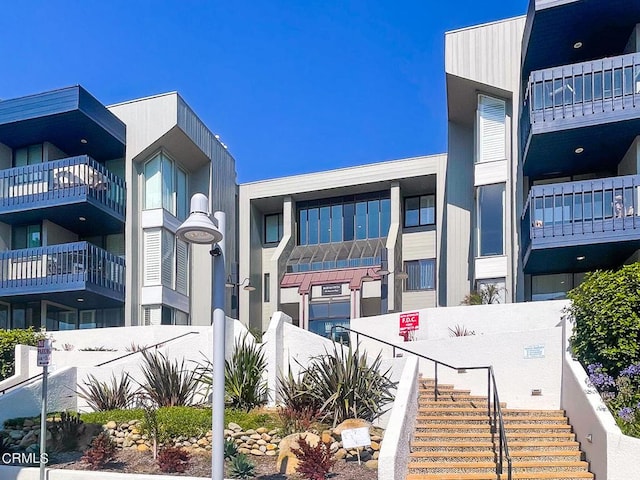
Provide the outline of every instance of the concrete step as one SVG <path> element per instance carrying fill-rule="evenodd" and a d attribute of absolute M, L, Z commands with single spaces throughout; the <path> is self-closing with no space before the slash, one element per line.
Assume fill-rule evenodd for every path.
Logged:
<path fill-rule="evenodd" d="M 438 416 L 434 415 L 427 415 L 419 414 L 416 418 L 417 422 L 422 425 L 427 424 L 441 424 L 445 423 L 452 424 L 463 425 L 467 424 L 472 425 L 489 425 L 489 418 L 486 414 L 486 412 L 478 412 L 478 414 L 473 416 L 451 415 L 442 415 Z M 484 413 L 484 416 L 481 414 Z"/>
<path fill-rule="evenodd" d="M 419 399 L 418 403 L 420 408 L 439 408 L 443 409 L 454 408 L 473 408 L 487 411 L 487 402 L 486 398 L 472 396 L 472 397 L 466 399 L 462 397 L 446 398 L 439 397 L 439 401 L 434 401 L 433 398 L 426 399 Z M 504 413 L 504 408 L 506 407 L 506 403 L 502 402 L 500 403 Z"/>
<path fill-rule="evenodd" d="M 514 409 L 502 408 L 503 417 L 524 416 L 550 416 L 555 417 L 560 416 L 564 417 L 567 413 L 563 410 L 534 410 Z"/>
<path fill-rule="evenodd" d="M 540 424 L 559 425 L 566 424 L 569 422 L 565 416 L 522 416 L 517 416 L 505 417 L 503 418 L 505 425 L 518 424 Z"/>
<path fill-rule="evenodd" d="M 449 462 L 485 462 L 493 463 L 495 459 L 495 455 L 492 451 L 484 452 L 478 452 L 458 451 L 441 452 L 414 452 L 410 453 L 410 462 L 432 462 L 436 463 Z"/>
<path fill-rule="evenodd" d="M 507 438 L 511 438 L 511 433 L 571 433 L 572 429 L 571 425 L 567 424 L 557 424 L 535 423 L 536 424 L 528 423 L 514 423 L 510 424 L 505 424 L 505 427 Z"/>
<path fill-rule="evenodd" d="M 451 422 L 447 423 L 423 423 L 419 421 L 416 426 L 415 430 L 417 433 L 436 432 L 449 432 L 447 433 L 465 432 L 473 434 L 490 433 L 490 427 L 487 421 L 476 424 L 464 423 L 455 423 Z"/>
<path fill-rule="evenodd" d="M 512 451 L 510 448 L 510 456 L 513 462 L 528 462 L 532 461 L 541 462 L 553 461 L 574 462 L 581 460 L 582 454 L 579 450 L 565 451 L 560 450 L 546 451 Z"/>
<path fill-rule="evenodd" d="M 411 444 L 411 452 L 452 452 L 456 451 L 477 452 L 489 452 L 493 453 L 493 443 L 484 439 L 481 441 L 429 441 L 414 440 Z"/>
<path fill-rule="evenodd" d="M 497 475 L 495 473 L 445 474 L 410 474 L 406 476 L 406 480 L 507 480 L 507 474 Z M 512 474 L 512 480 L 588 480 L 594 478 L 593 474 L 586 472 L 554 472 L 552 473 L 545 472 L 541 473 L 528 473 Z"/>
<path fill-rule="evenodd" d="M 586 472 L 588 469 L 588 463 L 584 461 L 548 461 L 544 462 L 538 461 L 512 461 L 512 473 L 525 473 L 564 472 Z"/>
<path fill-rule="evenodd" d="M 484 442 L 491 442 L 492 435 L 488 429 L 484 431 L 478 431 L 468 432 L 470 431 L 461 432 L 457 429 L 449 431 L 445 431 L 435 432 L 431 429 L 427 429 L 423 432 L 417 431 L 414 434 L 414 441 L 419 442 L 423 441 L 428 442 L 453 442 L 457 441 L 466 442 L 470 442 L 476 440 L 480 440 Z"/>
<path fill-rule="evenodd" d="M 542 440 L 534 441 L 513 441 L 510 437 L 508 440 L 508 446 L 511 453 L 514 454 L 519 451 L 542 451 L 540 452 L 549 451 L 564 451 L 579 450 L 579 443 L 574 441 L 565 441 L 561 440 L 551 441 Z"/>
<path fill-rule="evenodd" d="M 453 406 L 441 407 L 440 406 L 434 407 L 428 406 L 430 407 L 419 406 L 418 411 L 418 415 L 430 415 L 441 416 L 445 415 L 452 416 L 466 416 L 481 415 L 488 416 L 487 404 L 477 407 L 470 406 L 468 407 Z"/>
<path fill-rule="evenodd" d="M 409 474 L 443 474 L 466 473 L 495 473 L 495 462 L 442 462 L 410 461 L 408 468 Z M 588 467 L 587 462 L 579 461 L 575 461 L 565 462 L 561 461 L 537 462 L 534 461 L 530 462 L 512 462 L 512 473 L 533 473 L 586 472 Z"/>
<path fill-rule="evenodd" d="M 507 436 L 510 445 L 513 442 L 536 442 L 540 441 L 544 442 L 563 441 L 575 441 L 575 434 L 569 431 L 555 432 L 542 432 L 544 431 L 527 432 L 509 431 Z"/>

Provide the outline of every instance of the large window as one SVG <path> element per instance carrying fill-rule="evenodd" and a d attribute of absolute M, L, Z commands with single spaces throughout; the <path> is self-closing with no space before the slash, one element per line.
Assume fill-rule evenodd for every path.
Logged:
<path fill-rule="evenodd" d="M 14 226 L 12 229 L 12 249 L 16 250 L 18 249 L 33 248 L 42 246 L 41 225 L 39 224 L 34 224 L 32 225 L 28 225 Z"/>
<path fill-rule="evenodd" d="M 17 167 L 36 164 L 43 162 L 43 144 L 37 144 L 26 147 L 19 148 L 14 151 L 14 166 Z"/>
<path fill-rule="evenodd" d="M 187 186 L 187 174 L 182 169 L 178 167 L 174 161 L 163 152 L 160 152 L 144 164 L 144 180 L 145 184 L 144 205 L 144 209 L 152 209 L 163 208 L 181 220 L 186 218 L 187 214 L 187 199 L 188 195 Z"/>
<path fill-rule="evenodd" d="M 478 187 L 477 209 L 478 249 L 478 255 L 483 256 L 504 255 L 504 229 L 503 225 L 504 217 L 504 198 L 505 184 L 494 184 Z"/>
<path fill-rule="evenodd" d="M 405 271 L 408 275 L 405 286 L 406 291 L 435 290 L 435 259 L 422 259 L 420 260 L 406 261 L 404 264 Z"/>
<path fill-rule="evenodd" d="M 275 243 L 279 242 L 282 238 L 283 234 L 283 216 L 281 212 L 277 214 L 265 215 L 264 220 L 264 243 Z"/>
<path fill-rule="evenodd" d="M 298 203 L 298 245 L 310 245 L 386 237 L 390 226 L 390 200 L 388 192 L 376 192 L 371 194 L 339 197 L 317 201 L 302 202 Z"/>
<path fill-rule="evenodd" d="M 405 198 L 404 203 L 404 227 L 413 227 L 431 225 L 435 224 L 435 197 L 434 193 L 429 195 L 425 195 Z"/>

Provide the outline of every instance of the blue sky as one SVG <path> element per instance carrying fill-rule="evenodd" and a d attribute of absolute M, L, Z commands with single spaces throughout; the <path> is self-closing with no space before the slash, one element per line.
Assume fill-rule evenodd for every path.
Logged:
<path fill-rule="evenodd" d="M 364 1 L 297 0 L 210 1 L 88 0 L 5 1 L 0 8 L 0 98 L 10 98 L 80 83 L 105 104 L 177 90 L 214 133 L 218 133 L 236 159 L 239 182 L 243 182 L 446 151 L 446 114 L 444 72 L 444 31 L 525 14 L 528 0 L 460 0 L 440 3 L 433 0 L 374 0 Z"/>

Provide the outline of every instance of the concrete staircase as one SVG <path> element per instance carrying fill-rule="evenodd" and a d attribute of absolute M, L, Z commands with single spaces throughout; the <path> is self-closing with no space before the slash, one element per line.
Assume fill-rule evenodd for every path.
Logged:
<path fill-rule="evenodd" d="M 469 391 L 457 390 L 451 385 L 438 385 L 438 402 L 434 401 L 434 384 L 432 380 L 420 379 L 418 416 L 411 451 L 407 480 L 504 480 L 508 479 L 506 459 L 502 475 L 496 475 L 498 436 L 491 433 L 486 397 L 471 396 Z M 564 412 L 559 410 L 519 410 L 507 409 L 501 404 L 512 463 L 512 480 L 577 480 L 594 479 L 593 473 L 588 472 L 588 463 L 581 460 L 583 456 Z"/>

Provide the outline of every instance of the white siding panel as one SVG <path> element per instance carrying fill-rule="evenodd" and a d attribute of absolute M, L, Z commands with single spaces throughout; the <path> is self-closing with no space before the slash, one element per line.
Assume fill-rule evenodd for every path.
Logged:
<path fill-rule="evenodd" d="M 157 285 L 161 283 L 161 229 L 154 229 L 152 230 L 144 230 L 143 236 L 144 242 L 144 264 L 143 268 L 144 286 Z"/>
<path fill-rule="evenodd" d="M 407 233 L 402 234 L 402 252 L 404 261 L 411 260 L 434 258 L 436 257 L 436 230 L 423 232 Z"/>
<path fill-rule="evenodd" d="M 405 311 L 416 310 L 425 308 L 436 307 L 436 290 L 432 291 L 408 292 L 403 292 L 402 303 L 402 310 Z"/>
<path fill-rule="evenodd" d="M 508 179 L 508 164 L 507 160 L 500 160 L 502 161 L 497 161 L 485 163 L 477 163 L 474 167 L 474 182 L 475 186 L 486 185 L 497 183 L 505 183 Z"/>
<path fill-rule="evenodd" d="M 280 291 L 280 302 L 284 304 L 289 303 L 300 303 L 300 296 L 298 292 L 298 287 L 293 287 L 291 288 L 282 288 Z"/>
<path fill-rule="evenodd" d="M 188 294 L 188 245 L 180 239 L 176 239 L 176 290 L 180 293 L 186 295 Z"/>
<path fill-rule="evenodd" d="M 506 277 L 508 272 L 508 262 L 507 256 L 493 256 L 495 257 L 475 258 L 475 278 L 480 279 L 497 278 Z"/>
<path fill-rule="evenodd" d="M 479 95 L 478 100 L 478 154 L 477 163 L 488 162 L 506 159 L 506 103 L 502 100 L 483 95 Z"/>

